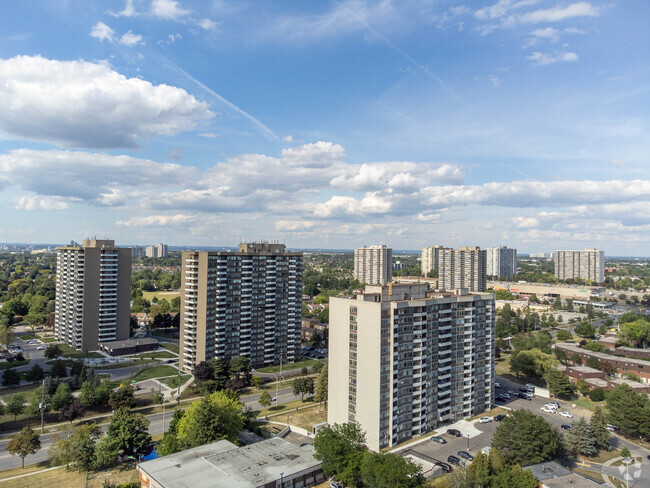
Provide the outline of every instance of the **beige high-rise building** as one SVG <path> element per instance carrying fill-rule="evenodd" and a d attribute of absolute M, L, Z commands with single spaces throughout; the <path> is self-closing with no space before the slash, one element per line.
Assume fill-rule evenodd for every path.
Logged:
<path fill-rule="evenodd" d="M 381 286 L 367 286 L 364 293 L 354 298 L 330 298 L 328 421 L 331 425 L 357 421 L 365 433 L 368 448 L 375 450 L 395 445 L 461 419 L 477 415 L 491 408 L 493 402 L 495 321 L 494 294 L 470 294 L 465 290 L 444 293 L 427 292 L 428 284 L 392 284 Z"/>
<path fill-rule="evenodd" d="M 150 258 L 154 258 L 167 257 L 168 255 L 168 246 L 165 244 L 160 243 L 160 244 L 149 246 L 146 247 L 146 257 Z"/>
<path fill-rule="evenodd" d="M 445 249 L 449 249 L 439 245 L 434 246 L 422 248 L 421 253 L 421 272 L 422 276 L 426 276 L 432 271 L 439 271 L 439 255 L 441 250 Z"/>
<path fill-rule="evenodd" d="M 130 296 L 131 252 L 130 248 L 116 248 L 113 240 L 86 239 L 82 245 L 66 246 L 57 248 L 56 296 L 55 305 L 55 322 L 54 329 L 56 337 L 77 350 L 89 351 L 98 349 L 100 342 L 128 339 L 130 335 Z"/>
<path fill-rule="evenodd" d="M 604 282 L 604 252 L 596 249 L 587 249 L 583 250 L 561 250 L 555 251 L 554 257 L 555 267 L 555 276 L 560 280 L 564 280 L 576 278 L 593 281 L 599 283 Z"/>
<path fill-rule="evenodd" d="M 441 290 L 452 290 L 460 288 L 466 288 L 472 292 L 481 292 L 486 290 L 486 251 L 474 246 L 466 246 L 454 249 L 436 246 L 432 248 L 423 248 L 423 261 L 424 263 L 425 250 L 433 256 L 433 269 L 437 269 L 438 273 L 438 288 Z"/>
<path fill-rule="evenodd" d="M 354 270 L 353 274 L 354 278 L 362 283 L 373 285 L 380 284 L 386 284 L 392 281 L 392 250 L 383 245 L 374 245 L 369 247 L 355 248 L 354 255 Z"/>
<path fill-rule="evenodd" d="M 300 357 L 301 337 L 302 279 L 302 253 L 286 251 L 284 244 L 254 243 L 241 243 L 237 252 L 210 252 L 186 251 L 182 253 L 180 337 L 179 351 L 181 368 L 190 370 L 199 362 L 217 358 L 231 359 L 240 356 L 247 356 L 255 367 L 298 361 Z"/>

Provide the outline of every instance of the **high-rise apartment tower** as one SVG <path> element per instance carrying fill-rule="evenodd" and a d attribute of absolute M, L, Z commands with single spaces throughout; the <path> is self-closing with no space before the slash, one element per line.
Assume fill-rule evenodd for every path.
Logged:
<path fill-rule="evenodd" d="M 560 280 L 579 278 L 586 280 L 591 280 L 595 282 L 600 283 L 604 281 L 604 252 L 596 249 L 586 249 L 584 250 L 561 250 L 555 251 L 554 257 L 555 267 L 555 276 Z"/>
<path fill-rule="evenodd" d="M 284 244 L 254 243 L 241 243 L 237 252 L 210 252 L 186 251 L 182 253 L 182 284 L 180 328 L 180 366 L 188 371 L 198 363 L 215 358 L 231 359 L 241 355 L 249 358 L 254 367 L 297 361 L 300 357 L 301 337 L 302 275 L 302 253 L 286 251 Z"/>
<path fill-rule="evenodd" d="M 436 428 L 490 410 L 493 400 L 495 321 L 494 294 L 470 294 L 465 290 L 443 293 L 427 292 L 427 284 L 393 284 L 385 286 L 367 286 L 364 293 L 354 299 L 330 298 L 328 423 L 358 422 L 366 435 L 368 448 L 378 450 L 420 436 Z"/>
<path fill-rule="evenodd" d="M 153 258 L 168 257 L 168 248 L 167 244 L 159 244 L 146 247 L 146 257 Z"/>
<path fill-rule="evenodd" d="M 55 305 L 55 336 L 76 350 L 97 350 L 100 342 L 128 339 L 130 335 L 130 296 L 131 250 L 127 248 L 116 248 L 113 240 L 86 239 L 81 246 L 66 246 L 57 248 L 56 296 Z"/>
<path fill-rule="evenodd" d="M 486 249 L 486 275 L 498 279 L 503 279 L 514 278 L 516 275 L 517 263 L 517 250 L 502 246 L 498 247 L 490 248 Z"/>
<path fill-rule="evenodd" d="M 481 292 L 486 290 L 486 251 L 474 246 L 467 246 L 456 249 L 447 248 L 440 246 L 422 248 L 422 271 L 425 275 L 432 269 L 438 272 L 438 289 L 443 290 L 451 290 L 465 288 L 472 292 Z"/>
<path fill-rule="evenodd" d="M 372 285 L 389 283 L 392 279 L 392 249 L 382 245 L 374 245 L 369 247 L 355 248 L 354 255 L 354 271 L 353 275 L 355 279 L 363 283 Z"/>

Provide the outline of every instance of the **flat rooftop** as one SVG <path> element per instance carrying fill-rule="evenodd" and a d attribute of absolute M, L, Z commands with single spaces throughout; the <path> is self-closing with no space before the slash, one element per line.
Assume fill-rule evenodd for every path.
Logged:
<path fill-rule="evenodd" d="M 568 366 L 569 369 L 584 373 L 601 373 L 601 371 L 595 368 L 593 368 L 586 366 Z"/>
<path fill-rule="evenodd" d="M 139 469 L 148 477 L 164 488 L 184 488 L 190 486 L 194 488 L 255 488 L 280 479 L 281 475 L 288 477 L 296 473 L 321 466 L 313 456 L 315 449 L 311 446 L 298 447 L 282 438 L 273 438 L 242 447 L 238 447 L 225 440 L 191 449 L 140 464 Z"/>

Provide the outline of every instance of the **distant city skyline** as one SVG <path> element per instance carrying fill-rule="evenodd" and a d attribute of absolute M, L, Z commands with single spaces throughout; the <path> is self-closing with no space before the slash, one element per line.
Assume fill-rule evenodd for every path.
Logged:
<path fill-rule="evenodd" d="M 0 242 L 65 242 L 93 235 L 109 235 L 118 245 L 161 242 L 174 246 L 236 246 L 239 242 L 264 239 L 285 242 L 289 248 L 350 249 L 379 242 L 394 249 L 419 249 L 437 241 L 449 247 L 506 245 L 524 253 L 595 247 L 609 256 L 645 256 L 650 240 L 650 129 L 646 58 L 650 10 L 644 2 L 482 0 L 464 5 L 450 0 L 277 2 L 173 0 L 128 0 L 105 2 L 62 2 L 8 2 L 0 19 L 0 203 L 3 207 Z"/>

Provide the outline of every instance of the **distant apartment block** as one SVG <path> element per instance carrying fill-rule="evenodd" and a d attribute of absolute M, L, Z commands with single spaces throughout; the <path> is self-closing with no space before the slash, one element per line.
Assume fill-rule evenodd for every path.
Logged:
<path fill-rule="evenodd" d="M 362 283 L 374 285 L 379 284 L 388 284 L 392 279 L 392 249 L 382 245 L 374 245 L 368 247 L 356 248 L 354 252 L 354 278 Z"/>
<path fill-rule="evenodd" d="M 466 246 L 456 249 L 446 248 L 442 246 L 434 246 L 422 249 L 422 272 L 424 276 L 432 270 L 436 270 L 438 274 L 438 289 L 443 290 L 452 290 L 464 287 L 473 292 L 486 291 L 486 251 L 474 246 Z"/>
<path fill-rule="evenodd" d="M 86 239 L 81 246 L 66 246 L 57 248 L 56 294 L 55 307 L 55 334 L 58 339 L 78 350 L 96 350 L 102 342 L 128 339 L 130 334 L 130 294 L 131 250 L 127 248 L 116 248 L 113 240 Z"/>
<path fill-rule="evenodd" d="M 180 366 L 190 371 L 197 363 L 215 358 L 231 359 L 240 355 L 249 357 L 254 367 L 297 361 L 300 357 L 301 334 L 302 278 L 302 253 L 286 251 L 284 244 L 254 243 L 241 243 L 237 252 L 210 252 L 186 251 L 182 253 L 180 339 Z"/>
<path fill-rule="evenodd" d="M 555 276 L 560 280 L 564 280 L 576 278 L 593 281 L 599 283 L 604 282 L 604 252 L 596 249 L 587 249 L 583 250 L 556 250 L 554 259 L 555 265 Z"/>
<path fill-rule="evenodd" d="M 531 258 L 544 258 L 549 259 L 553 258 L 553 253 L 545 253 L 541 252 L 543 253 L 530 253 L 529 256 Z"/>
<path fill-rule="evenodd" d="M 469 294 L 465 289 L 447 293 L 427 292 L 428 284 L 392 284 L 380 286 L 366 286 L 364 293 L 352 298 L 330 298 L 329 350 L 329 384 L 328 419 L 329 424 L 358 422 L 366 434 L 368 448 L 376 450 L 397 444 L 463 418 L 477 415 L 491 408 L 493 397 L 494 368 L 495 306 L 493 293 Z"/>
<path fill-rule="evenodd" d="M 513 278 L 516 276 L 517 266 L 517 250 L 505 247 L 506 246 L 501 246 L 497 247 L 486 249 L 486 275 L 498 279 L 504 279 Z"/>
<path fill-rule="evenodd" d="M 160 244 L 149 246 L 146 247 L 146 257 L 151 258 L 159 258 L 168 256 L 168 246 L 165 244 L 160 243 Z"/>
<path fill-rule="evenodd" d="M 131 257 L 134 258 L 138 258 L 145 257 L 146 255 L 146 248 L 143 246 L 133 246 L 129 249 L 131 249 Z"/>
<path fill-rule="evenodd" d="M 432 271 L 439 271 L 439 261 L 440 251 L 444 249 L 450 249 L 443 246 L 437 245 L 434 246 L 422 248 L 421 255 L 421 272 L 422 276 L 426 276 Z"/>

